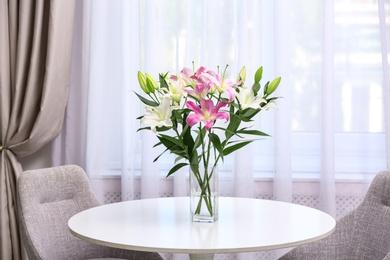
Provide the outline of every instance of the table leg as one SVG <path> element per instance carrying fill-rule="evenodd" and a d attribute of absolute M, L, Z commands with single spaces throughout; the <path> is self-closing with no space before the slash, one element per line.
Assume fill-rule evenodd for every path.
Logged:
<path fill-rule="evenodd" d="M 213 260 L 214 258 L 214 254 L 190 254 L 190 260 Z"/>

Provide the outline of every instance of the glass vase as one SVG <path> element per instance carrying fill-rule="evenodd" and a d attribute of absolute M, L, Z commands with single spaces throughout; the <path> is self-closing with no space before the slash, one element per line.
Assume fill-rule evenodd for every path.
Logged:
<path fill-rule="evenodd" d="M 218 171 L 216 166 L 212 167 L 194 166 L 190 165 L 190 208 L 192 220 L 194 222 L 206 222 L 210 223 L 214 222 L 218 220 L 218 204 L 219 188 Z"/>

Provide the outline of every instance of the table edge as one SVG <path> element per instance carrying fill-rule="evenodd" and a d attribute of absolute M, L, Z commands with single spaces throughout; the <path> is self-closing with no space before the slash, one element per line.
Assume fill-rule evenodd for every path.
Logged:
<path fill-rule="evenodd" d="M 187 254 L 204 254 L 210 253 L 214 254 L 229 253 L 239 253 L 272 250 L 294 247 L 313 242 L 318 241 L 327 237 L 335 231 L 336 227 L 336 220 L 329 214 L 314 208 L 298 204 L 272 200 L 274 202 L 281 203 L 292 204 L 303 207 L 311 208 L 311 209 L 319 211 L 333 219 L 334 225 L 332 229 L 327 232 L 322 234 L 318 236 L 307 239 L 296 241 L 289 243 L 272 245 L 248 247 L 230 248 L 203 249 L 171 248 L 150 247 L 146 246 L 141 246 L 121 244 L 104 241 L 91 238 L 80 234 L 72 230 L 69 224 L 73 216 L 68 220 L 68 228 L 71 234 L 83 240 L 94 244 L 116 248 L 139 251 L 148 252 L 174 253 Z M 168 198 L 151 198 L 154 199 L 161 199 L 184 198 L 188 197 L 170 197 Z M 237 197 L 221 197 L 219 198 L 240 199 L 244 199 Z M 267 199 L 248 198 L 244 198 L 246 199 L 263 200 Z M 119 203 L 125 203 L 130 201 L 116 202 Z M 105 205 L 101 205 L 97 207 L 104 206 Z"/>

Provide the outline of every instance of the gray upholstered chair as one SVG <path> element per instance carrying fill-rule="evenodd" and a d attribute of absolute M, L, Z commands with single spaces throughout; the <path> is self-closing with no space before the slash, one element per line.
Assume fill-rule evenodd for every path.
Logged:
<path fill-rule="evenodd" d="M 297 247 L 280 258 L 280 260 L 378 260 L 390 260 L 390 171 L 384 171 L 377 174 L 373 180 L 365 197 L 360 205 L 338 221 L 334 233 L 326 238 L 316 242 Z"/>
<path fill-rule="evenodd" d="M 110 258 L 147 260 L 162 260 L 161 256 L 157 253 L 141 252 L 105 247 L 92 244 L 79 239 L 72 235 L 69 230 L 67 224 L 69 218 L 80 211 L 99 205 L 99 203 L 92 191 L 87 177 L 84 171 L 80 167 L 72 165 L 63 166 L 43 169 L 26 171 L 21 174 L 18 180 L 18 195 L 19 217 L 21 228 L 21 234 L 30 260 L 40 259 L 45 260 L 68 260 Z"/>

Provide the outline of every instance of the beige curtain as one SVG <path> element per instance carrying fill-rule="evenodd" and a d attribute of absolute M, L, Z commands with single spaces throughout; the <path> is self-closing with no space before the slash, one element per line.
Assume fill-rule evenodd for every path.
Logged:
<path fill-rule="evenodd" d="M 70 81 L 70 66 L 73 30 L 74 1 L 52 0 L 22 0 L 18 1 L 0 0 L 0 125 L 0 259 L 6 260 L 11 259 L 15 260 L 24 258 L 18 229 L 16 197 L 16 182 L 18 175 L 23 171 L 18 158 L 34 153 L 54 138 L 61 130 L 67 100 Z"/>

